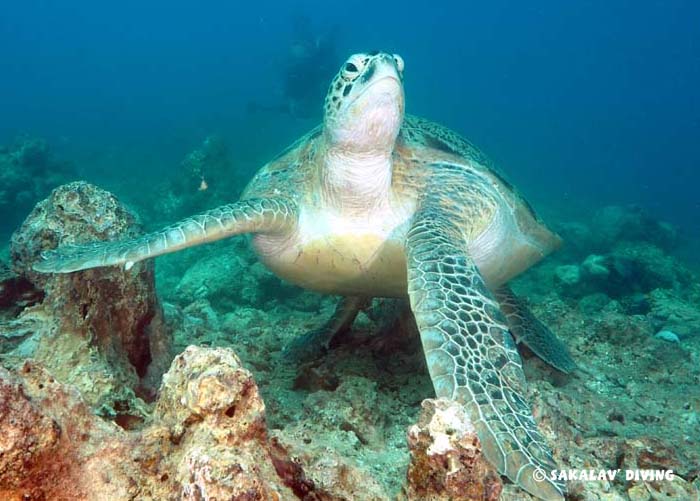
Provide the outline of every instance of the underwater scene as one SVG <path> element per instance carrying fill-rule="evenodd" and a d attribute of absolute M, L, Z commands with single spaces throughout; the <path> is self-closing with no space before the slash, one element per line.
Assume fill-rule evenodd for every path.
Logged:
<path fill-rule="evenodd" d="M 104 2 L 5 2 L 0 28 L 0 500 L 349 500 L 700 500 L 700 3 L 694 1 L 382 2 Z"/>

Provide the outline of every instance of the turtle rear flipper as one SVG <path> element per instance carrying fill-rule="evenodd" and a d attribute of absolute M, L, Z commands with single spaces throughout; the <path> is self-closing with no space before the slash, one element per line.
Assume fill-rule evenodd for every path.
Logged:
<path fill-rule="evenodd" d="M 288 201 L 276 199 L 249 199 L 214 209 L 196 216 L 190 217 L 159 231 L 128 240 L 111 242 L 98 242 L 81 245 L 67 245 L 42 253 L 41 259 L 32 266 L 34 270 L 46 273 L 67 273 L 91 268 L 116 265 L 124 265 L 125 269 L 130 269 L 136 262 L 190 247 L 245 233 L 272 233 L 288 231 L 294 228 L 297 219 L 295 205 Z"/>
<path fill-rule="evenodd" d="M 576 363 L 571 356 L 567 347 L 548 327 L 538 320 L 525 304 L 505 285 L 495 291 L 495 295 L 506 318 L 511 332 L 515 338 L 516 342 L 525 344 L 531 351 L 545 362 L 560 371 L 568 374 L 577 369 Z"/>
<path fill-rule="evenodd" d="M 566 485 L 545 475 L 557 467 L 525 400 L 525 381 L 520 359 L 503 314 L 468 253 L 465 239 L 440 203 L 430 203 L 419 211 L 407 236 L 408 289 L 411 305 L 420 333 L 428 367 L 437 397 L 450 398 L 464 405 L 480 439 L 484 455 L 503 474 L 530 493 L 543 499 L 563 499 Z"/>
<path fill-rule="evenodd" d="M 334 339 L 341 337 L 350 329 L 358 314 L 372 300 L 361 296 L 347 296 L 340 299 L 332 316 L 321 326 L 292 341 L 284 350 L 284 354 L 301 362 L 309 361 L 319 357 L 329 349 Z"/>

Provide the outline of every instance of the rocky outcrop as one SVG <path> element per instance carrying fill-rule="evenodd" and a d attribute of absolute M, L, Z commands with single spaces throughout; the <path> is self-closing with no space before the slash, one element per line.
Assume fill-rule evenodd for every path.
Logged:
<path fill-rule="evenodd" d="M 46 366 L 56 369 L 56 378 L 66 371 L 59 366 L 65 364 L 71 367 L 82 366 L 83 371 L 95 366 L 110 382 L 110 392 L 119 387 L 128 388 L 145 397 L 152 397 L 162 374 L 171 360 L 169 334 L 163 323 L 161 308 L 156 295 L 152 262 L 139 263 L 128 271 L 115 267 L 102 268 L 67 274 L 40 274 L 32 270 L 32 264 L 39 259 L 41 252 L 63 245 L 84 243 L 89 241 L 122 239 L 136 236 L 139 232 L 138 220 L 113 195 L 90 184 L 79 182 L 60 186 L 45 200 L 39 203 L 12 237 L 11 250 L 12 266 L 15 273 L 32 283 L 36 289 L 43 290 L 45 296 L 42 304 L 24 312 L 24 319 L 33 318 L 36 334 L 32 343 L 24 343 L 16 358 L 45 357 Z M 70 361 L 56 358 L 61 353 L 74 359 Z M 79 360 L 74 358 L 81 352 L 86 358 Z M 83 384 L 92 385 L 88 377 Z M 72 344 L 72 349 L 62 349 Z"/>
<path fill-rule="evenodd" d="M 190 347 L 176 358 L 165 376 L 154 411 L 142 430 L 129 432 L 94 415 L 75 389 L 57 382 L 44 368 L 27 361 L 16 375 L 0 368 L 0 451 L 0 499 L 61 499 L 84 500 L 246 499 L 285 500 L 299 498 L 326 500 L 339 499 L 326 492 L 316 490 L 299 465 L 288 457 L 286 450 L 267 435 L 264 404 L 252 377 L 231 350 Z"/>
<path fill-rule="evenodd" d="M 12 272 L 6 264 L 0 261 L 0 308 L 11 313 L 18 313 L 21 308 L 31 305 L 39 301 L 43 298 L 43 292 L 36 289 L 26 278 L 19 276 Z"/>
<path fill-rule="evenodd" d="M 479 500 L 494 501 L 499 499 L 502 489 L 502 484 L 498 474 L 482 455 L 480 444 L 473 427 L 462 406 L 446 399 L 429 399 L 422 402 L 422 410 L 417 423 L 410 428 L 408 434 L 408 441 L 411 457 L 411 462 L 408 469 L 406 493 L 409 500 L 435 501 L 448 499 L 456 501 Z"/>
<path fill-rule="evenodd" d="M 43 368 L 31 362 L 25 362 L 15 375 L 0 367 L 0 438 L 0 499 L 16 501 L 30 499 L 115 499 L 133 499 L 139 491 L 128 470 L 133 467 L 128 460 L 133 440 L 120 428 L 95 416 L 74 388 L 62 384 Z"/>
<path fill-rule="evenodd" d="M 189 347 L 174 360 L 171 370 L 165 375 L 153 418 L 155 425 L 147 434 L 158 436 L 167 447 L 153 452 L 163 457 L 161 469 L 167 471 L 186 499 L 214 498 L 219 499 L 287 499 L 293 496 L 291 489 L 311 490 L 314 485 L 305 483 L 301 475 L 293 473 L 287 474 L 287 460 L 272 450 L 267 437 L 264 404 L 251 374 L 241 366 L 240 359 L 230 350 Z M 284 474 L 282 479 L 277 473 L 276 463 Z"/>

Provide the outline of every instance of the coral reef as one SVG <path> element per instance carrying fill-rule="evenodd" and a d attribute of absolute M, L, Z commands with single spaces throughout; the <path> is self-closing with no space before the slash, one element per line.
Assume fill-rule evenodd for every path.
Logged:
<path fill-rule="evenodd" d="M 674 227 L 667 223 L 656 220 L 641 207 L 632 205 L 626 206 L 608 206 L 601 209 L 594 215 L 596 242 L 601 248 L 609 248 L 622 241 L 627 242 L 646 242 L 667 251 L 671 250 L 678 244 L 678 232 Z"/>
<path fill-rule="evenodd" d="M 12 270 L 0 269 L 0 297 L 6 298 L 0 324 L 0 430 L 0 498 L 5 499 L 272 499 L 340 500 L 435 499 L 533 499 L 517 487 L 502 481 L 480 455 L 479 445 L 459 406 L 434 399 L 431 384 L 411 319 L 402 318 L 400 305 L 385 301 L 358 316 L 351 333 L 321 357 L 301 363 L 283 351 L 292 341 L 322 323 L 334 310 L 334 301 L 284 284 L 256 262 L 243 237 L 159 259 L 155 294 L 153 264 L 136 265 L 130 272 L 115 268 L 89 271 L 73 276 L 38 276 L 29 269 L 41 250 L 65 242 L 117 238 L 138 233 L 137 219 L 107 193 L 85 184 L 73 184 L 58 190 L 38 206 L 12 240 Z M 567 343 L 581 370 L 566 377 L 523 350 L 529 403 L 560 469 L 673 469 L 673 480 L 626 479 L 623 473 L 612 480 L 573 480 L 568 483 L 570 500 L 606 500 L 696 499 L 700 494 L 700 281 L 672 252 L 678 240 L 677 231 L 633 208 L 602 209 L 597 222 L 575 221 L 562 225 L 574 244 L 511 284 L 527 300 L 534 313 Z M 668 342 L 656 335 L 666 330 L 675 334 L 679 342 Z M 35 296 L 16 291 L 20 280 Z M 164 376 L 172 350 L 179 353 Z"/>
<path fill-rule="evenodd" d="M 189 347 L 174 360 L 172 367 L 165 375 L 153 416 L 153 428 L 143 432 L 156 444 L 169 444 L 167 451 L 154 447 L 149 454 L 158 463 L 151 466 L 153 473 L 162 478 L 165 473 L 186 499 L 290 499 L 295 491 L 307 493 L 314 489 L 313 482 L 306 481 L 300 468 L 292 464 L 283 448 L 268 441 L 265 417 L 265 407 L 251 373 L 241 367 L 239 359 L 230 350 Z"/>
<path fill-rule="evenodd" d="M 649 244 L 666 252 L 673 251 L 679 244 L 681 240 L 678 230 L 668 223 L 657 220 L 641 207 L 632 205 L 625 206 L 606 206 L 592 213 L 590 219 L 586 221 L 570 221 L 560 222 L 556 227 L 559 234 L 563 237 L 566 244 L 561 254 L 580 260 L 589 254 L 601 254 L 607 252 L 621 242 L 635 242 Z"/>
<path fill-rule="evenodd" d="M 608 254 L 590 254 L 578 265 L 567 264 L 558 267 L 556 273 L 558 284 L 567 294 L 581 296 L 594 292 L 602 292 L 612 297 L 620 297 L 638 293 L 647 293 L 657 288 L 668 289 L 679 288 L 687 284 L 691 275 L 688 269 L 666 255 L 658 248 L 650 244 L 632 243 L 619 243 Z"/>
<path fill-rule="evenodd" d="M 674 332 L 682 339 L 693 337 L 700 337 L 700 293 L 700 287 L 697 283 L 690 290 L 695 293 L 685 294 L 680 291 L 673 291 L 661 289 L 655 289 L 648 294 L 648 299 L 650 311 L 649 315 L 654 326 L 660 330 L 668 330 Z"/>
<path fill-rule="evenodd" d="M 123 436 L 123 431 L 118 427 L 95 416 L 90 408 L 82 402 L 80 394 L 75 388 L 61 384 L 45 369 L 27 360 L 14 375 L 0 368 L 0 427 L 3 431 L 0 438 L 0 498 L 10 500 L 40 499 L 130 499 L 138 493 L 137 488 L 123 469 L 131 466 L 125 459 L 130 457 L 130 443 L 115 441 L 114 436 Z"/>

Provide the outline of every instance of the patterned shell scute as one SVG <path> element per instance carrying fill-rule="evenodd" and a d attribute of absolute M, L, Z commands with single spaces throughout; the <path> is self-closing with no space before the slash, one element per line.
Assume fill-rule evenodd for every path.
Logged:
<path fill-rule="evenodd" d="M 540 221 L 539 217 L 527 201 L 510 182 L 507 178 L 495 165 L 490 158 L 477 147 L 460 135 L 444 126 L 416 116 L 406 115 L 399 137 L 408 145 L 413 148 L 425 147 L 458 157 L 468 162 L 470 169 L 479 172 L 496 181 L 527 210 L 536 221 Z"/>

